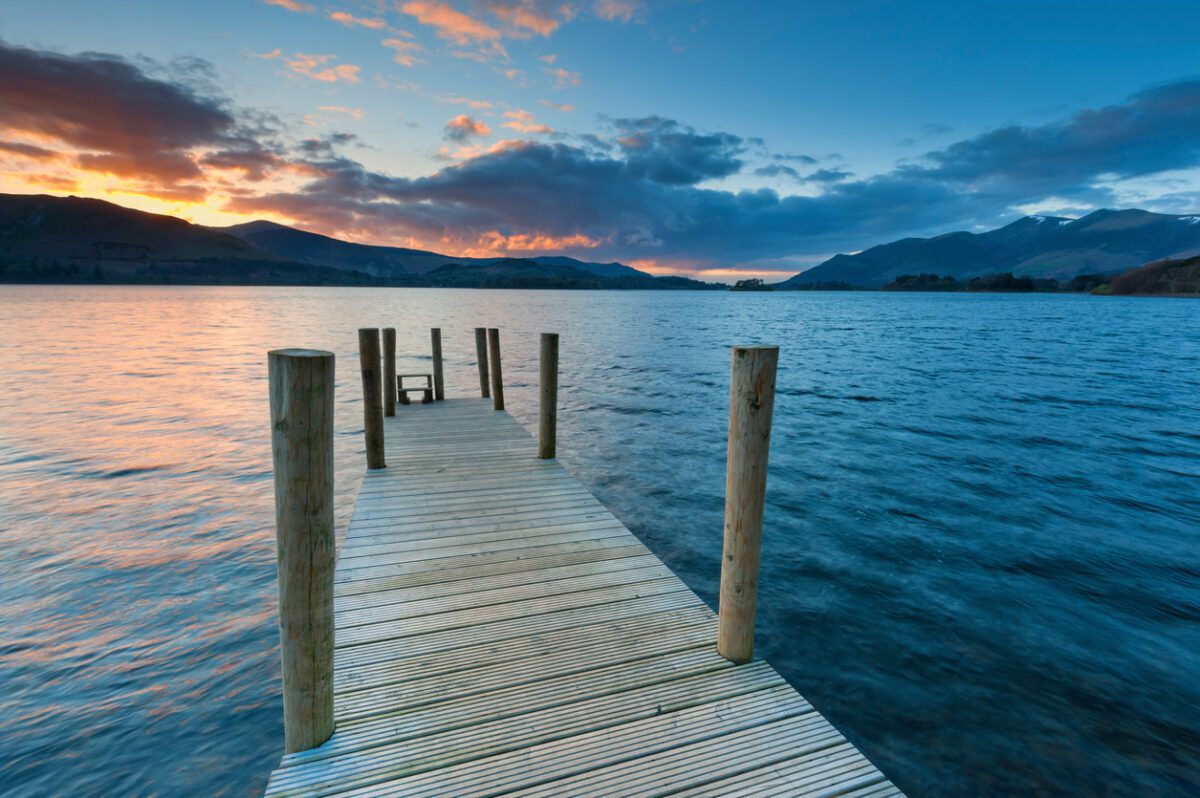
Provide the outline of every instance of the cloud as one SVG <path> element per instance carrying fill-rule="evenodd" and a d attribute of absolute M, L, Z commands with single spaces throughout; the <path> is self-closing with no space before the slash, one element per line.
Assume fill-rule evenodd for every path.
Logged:
<path fill-rule="evenodd" d="M 485 137 L 491 135 L 492 131 L 490 127 L 481 120 L 476 120 L 465 114 L 460 114 L 449 121 L 444 128 L 444 134 L 446 138 L 461 144 L 473 137 Z"/>
<path fill-rule="evenodd" d="M 414 17 L 419 23 L 433 27 L 437 36 L 460 46 L 475 44 L 485 44 L 500 47 L 500 31 L 484 22 L 455 9 L 448 4 L 434 0 L 413 0 L 401 4 L 400 12 Z"/>
<path fill-rule="evenodd" d="M 340 11 L 336 11 L 329 14 L 329 19 L 336 21 L 348 27 L 361 27 L 374 30 L 379 30 L 385 28 L 386 24 L 385 20 L 378 18 L 371 18 L 357 17 L 349 13 Z"/>
<path fill-rule="evenodd" d="M 139 180 L 175 181 L 198 178 L 202 173 L 191 151 L 200 146 L 228 148 L 246 141 L 238 122 L 225 102 L 181 83 L 157 79 L 117 56 L 95 53 L 70 56 L 0 43 L 0 136 L 10 139 L 23 139 L 37 147 L 74 149 L 80 168 Z"/>
<path fill-rule="evenodd" d="M 0 154 L 6 153 L 30 160 L 39 161 L 54 161 L 60 159 L 61 154 L 55 151 L 34 145 L 18 142 L 0 141 Z"/>
<path fill-rule="evenodd" d="M 329 113 L 334 113 L 347 115 L 357 122 L 366 116 L 362 108 L 342 106 L 340 105 L 322 105 L 318 110 Z"/>
<path fill-rule="evenodd" d="M 544 67 L 543 72 L 554 80 L 555 88 L 579 87 L 582 83 L 581 73 L 569 71 L 560 67 Z"/>
<path fill-rule="evenodd" d="M 552 12 L 540 8 L 538 3 L 527 0 L 491 0 L 485 4 L 489 11 L 505 24 L 509 30 L 509 35 L 515 38 L 528 38 L 532 33 L 547 37 L 560 27 L 560 21 L 554 17 Z"/>
<path fill-rule="evenodd" d="M 342 132 L 289 145 L 275 122 L 232 105 L 212 88 L 219 82 L 202 61 L 163 65 L 93 53 L 70 55 L 0 44 L 0 133 L 8 177 L 50 189 L 96 172 L 113 176 L 122 191 L 195 202 L 222 185 L 219 210 L 287 219 L 325 233 L 375 241 L 401 240 L 452 253 L 489 246 L 510 251 L 543 247 L 598 257 L 729 268 L 755 263 L 792 263 L 906 236 L 1002 222 L 1024 208 L 1042 205 L 1082 208 L 1111 203 L 1124 182 L 1200 167 L 1200 80 L 1184 80 L 1148 89 L 1115 103 L 1035 126 L 1007 126 L 966 137 L 881 174 L 860 178 L 829 166 L 804 175 L 811 193 L 790 195 L 769 189 L 730 191 L 709 186 L 744 171 L 752 153 L 757 170 L 810 167 L 817 159 L 792 153 L 772 154 L 757 140 L 722 131 L 703 131 L 661 116 L 609 120 L 601 132 L 552 140 L 481 141 L 493 132 L 485 122 L 461 114 L 446 126 L 446 137 L 461 146 L 453 161 L 427 176 L 405 178 L 374 171 L 343 152 L 357 140 Z M 1194 209 L 1197 195 L 1187 181 L 1162 200 L 1181 212 Z M 511 108 L 503 123 L 538 124 L 529 112 Z"/>
<path fill-rule="evenodd" d="M 418 61 L 416 54 L 422 50 L 422 46 L 408 38 L 389 38 L 382 41 L 383 46 L 395 51 L 394 61 L 399 64 L 410 67 L 415 65 Z M 412 34 L 403 34 L 410 38 Z"/>
<path fill-rule="evenodd" d="M 315 10 L 311 4 L 297 0 L 262 0 L 265 4 L 280 7 L 289 11 L 301 13 L 311 12 Z"/>
<path fill-rule="evenodd" d="M 549 100 L 543 99 L 539 101 L 543 106 L 562 112 L 568 113 L 576 111 L 576 106 L 571 104 L 561 104 Z"/>
<path fill-rule="evenodd" d="M 360 66 L 348 64 L 325 65 L 337 59 L 337 55 L 320 55 L 300 53 L 296 53 L 290 58 L 285 60 L 286 67 L 292 72 L 319 82 L 336 83 L 336 82 L 359 83 Z"/>
<path fill-rule="evenodd" d="M 844 181 L 855 174 L 845 170 L 826 168 L 815 171 L 801 178 L 802 182 L 821 183 L 834 183 Z"/>
<path fill-rule="evenodd" d="M 759 176 L 768 177 L 778 177 L 782 176 L 791 178 L 797 180 L 801 180 L 801 175 L 795 168 L 781 164 L 771 164 L 754 169 L 754 174 Z"/>
<path fill-rule="evenodd" d="M 508 128 L 524 133 L 540 133 L 545 134 L 552 133 L 553 129 L 546 125 L 536 122 L 532 113 L 524 110 L 507 110 L 503 115 L 508 121 L 503 123 L 502 127 Z"/>
<path fill-rule="evenodd" d="M 555 54 L 549 54 L 545 55 L 539 56 L 538 60 L 549 65 L 552 65 L 556 63 L 558 56 Z"/>
<path fill-rule="evenodd" d="M 815 165 L 819 160 L 809 155 L 792 153 L 783 153 L 781 154 L 774 154 L 771 156 L 773 160 L 781 162 L 790 162 L 799 163 L 805 165 Z"/>
<path fill-rule="evenodd" d="M 735 192 L 700 187 L 701 182 L 734 174 L 742 167 L 743 138 L 727 133 L 701 133 L 674 120 L 657 117 L 612 121 L 613 139 L 586 146 L 525 141 L 494 148 L 423 178 L 403 179 L 369 172 L 351 161 L 332 165 L 302 191 L 240 200 L 242 209 L 271 210 L 307 224 L 325 224 L 345 234 L 392 228 L 416 240 L 441 242 L 443 248 L 472 247 L 489 232 L 561 239 L 578 234 L 597 242 L 603 257 L 732 265 L 852 250 L 901 236 L 998 221 L 1013 213 L 1014 203 L 1051 196 L 1105 198 L 1102 182 L 1109 174 L 1136 175 L 1200 165 L 1200 84 L 1183 82 L 1137 94 L 1123 103 L 1034 128 L 1006 128 L 966 139 L 883 174 L 856 180 L 829 168 L 809 175 L 820 188 L 816 195 L 783 195 L 768 188 Z M 1080 161 L 1070 161 L 1060 154 L 1068 147 L 1080 152 Z M 1041 161 L 1053 180 L 1031 167 Z M 807 164 L 808 157 L 789 156 L 793 162 Z"/>
<path fill-rule="evenodd" d="M 647 10 L 645 3 L 640 0 L 595 0 L 593 7 L 594 13 L 602 19 L 610 21 L 618 20 L 622 22 L 628 22 L 644 14 Z"/>
<path fill-rule="evenodd" d="M 654 182 L 676 185 L 694 184 L 707 179 L 726 177 L 740 171 L 744 163 L 739 157 L 745 150 L 742 138 L 726 133 L 702 134 L 673 120 L 654 116 L 637 119 L 618 119 L 612 122 L 617 132 L 616 142 L 624 152 L 626 168 L 633 174 Z"/>
<path fill-rule="evenodd" d="M 924 155 L 924 163 L 904 168 L 901 172 L 913 178 L 943 181 L 973 192 L 984 192 L 1005 198 L 1056 193 L 1063 195 L 1062 186 L 1086 190 L 1101 175 L 1121 180 L 1200 164 L 1200 80 L 1185 80 L 1153 88 L 1134 94 L 1124 103 L 1079 112 L 1064 120 L 1034 127 L 1007 126 L 967 139 Z"/>

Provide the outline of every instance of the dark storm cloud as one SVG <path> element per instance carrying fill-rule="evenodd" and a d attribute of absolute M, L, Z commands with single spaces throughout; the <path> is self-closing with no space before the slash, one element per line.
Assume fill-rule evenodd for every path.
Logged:
<path fill-rule="evenodd" d="M 605 241 L 605 257 L 662 257 L 728 262 L 854 249 L 896 237 L 955 226 L 995 223 L 1011 212 L 1012 205 L 1060 195 L 1082 205 L 1108 204 L 1113 196 L 1095 182 L 1110 175 L 1135 176 L 1197 165 L 1200 148 L 1200 89 L 1196 82 L 1183 82 L 1139 93 L 1123 104 L 1079 113 L 1063 121 L 1037 127 L 1008 127 L 964 140 L 882 175 L 852 181 L 844 170 L 823 169 L 802 178 L 823 186 L 817 196 L 782 196 L 769 189 L 736 192 L 698 187 L 700 181 L 737 172 L 741 140 L 729 134 L 700 134 L 677 123 L 655 117 L 616 123 L 618 149 L 609 154 L 565 144 L 523 143 L 470 160 L 421 179 L 406 180 L 370 173 L 354 162 L 343 161 L 300 193 L 241 200 L 241 210 L 279 210 L 313 225 L 335 212 L 348 232 L 387 225 L 417 236 L 462 239 L 488 230 L 536 231 L 549 235 L 584 234 Z"/>
<path fill-rule="evenodd" d="M 622 151 L 627 169 L 631 175 L 657 183 L 672 185 L 692 185 L 704 180 L 726 177 L 740 171 L 744 163 L 739 157 L 745 150 L 742 138 L 728 133 L 703 134 L 674 120 L 653 116 L 637 119 L 616 119 L 613 123 L 616 133 L 615 141 Z"/>
<path fill-rule="evenodd" d="M 195 146 L 229 143 L 235 138 L 236 120 L 221 100 L 201 94 L 183 82 L 153 78 L 142 69 L 120 57 L 96 53 L 66 55 L 0 43 L 0 130 L 33 138 L 49 147 L 58 144 L 88 152 L 80 161 L 81 167 L 142 179 L 150 178 L 167 181 L 199 178 L 202 172 L 188 151 Z M 199 76 L 196 64 L 181 64 L 179 68 Z"/>
<path fill-rule="evenodd" d="M 966 190 L 990 191 L 1017 198 L 1084 189 L 1099 176 L 1136 177 L 1200 164 L 1200 80 L 1187 80 L 1149 89 L 1132 96 L 1126 102 L 1098 109 L 1083 110 L 1060 122 L 1034 127 L 1009 126 L 967 139 L 926 155 L 926 164 L 907 168 L 904 172 L 963 186 Z"/>
<path fill-rule="evenodd" d="M 233 106 L 212 92 L 213 76 L 204 62 L 178 62 L 171 70 L 100 54 L 65 55 L 0 44 L 0 148 L 11 157 L 51 160 L 59 148 L 72 150 L 80 167 L 119 174 L 164 196 L 203 198 L 206 169 L 239 170 L 251 182 L 284 167 L 307 182 L 286 193 L 259 194 L 242 184 L 229 189 L 231 210 L 278 213 L 319 231 L 343 235 L 471 242 L 492 232 L 571 238 L 582 234 L 601 243 L 601 248 L 577 252 L 591 257 L 685 259 L 729 264 L 856 249 L 900 236 L 1001 221 L 1017 205 L 1057 196 L 1076 208 L 1112 203 L 1106 181 L 1200 166 L 1200 80 L 1181 81 L 1143 91 L 1118 104 L 1084 111 L 1046 125 L 1004 127 L 953 143 L 880 175 L 858 180 L 845 170 L 828 167 L 801 175 L 817 159 L 796 153 L 770 154 L 760 140 L 699 130 L 662 116 L 607 120 L 608 133 L 547 142 L 499 142 L 493 150 L 419 178 L 398 178 L 369 170 L 341 150 L 355 139 L 342 133 L 285 147 L 275 142 L 272 121 Z M 769 189 L 736 192 L 703 186 L 744 170 L 747 149 L 753 150 L 759 176 L 789 176 L 815 187 L 817 194 L 784 196 Z M 1193 196 L 1182 186 L 1173 198 L 1181 210 Z"/>

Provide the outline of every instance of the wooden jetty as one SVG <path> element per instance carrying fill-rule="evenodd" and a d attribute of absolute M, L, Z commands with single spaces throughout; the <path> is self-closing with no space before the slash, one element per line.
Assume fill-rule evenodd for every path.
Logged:
<path fill-rule="evenodd" d="M 540 442 L 503 410 L 498 332 L 475 336 L 480 355 L 488 345 L 491 363 L 480 362 L 481 398 L 461 398 L 397 407 L 395 385 L 385 390 L 394 416 L 365 409 L 369 442 L 382 452 L 363 480 L 352 520 L 334 566 L 331 529 L 332 465 L 323 444 L 332 440 L 332 355 L 292 350 L 272 353 L 272 402 L 279 532 L 286 752 L 267 787 L 266 796 L 403 796 L 407 797 L 566 796 L 835 796 L 881 798 L 902 794 L 766 662 L 752 659 L 754 601 L 776 349 L 734 350 L 727 520 L 720 619 L 553 458 L 558 339 L 543 337 Z M 369 398 L 380 369 L 367 361 L 378 350 L 364 336 L 363 388 Z"/>

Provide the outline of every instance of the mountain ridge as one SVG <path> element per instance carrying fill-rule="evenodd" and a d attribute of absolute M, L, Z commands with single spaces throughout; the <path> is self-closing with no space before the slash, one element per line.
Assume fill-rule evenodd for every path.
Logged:
<path fill-rule="evenodd" d="M 523 258 L 456 258 L 422 250 L 356 244 L 262 220 L 224 228 L 196 225 L 176 217 L 145 212 L 95 198 L 0 193 L 0 282 L 307 285 L 346 285 L 625 289 L 699 289 L 724 287 L 685 278 L 657 277 L 618 263 L 591 263 L 562 256 Z"/>
<path fill-rule="evenodd" d="M 1200 216 L 1159 214 L 1139 209 L 1100 209 L 1078 219 L 1050 216 L 1026 216 L 1000 228 L 978 233 L 957 231 L 927 238 L 910 237 L 873 247 L 856 254 L 839 254 L 778 284 L 778 288 L 788 289 L 813 283 L 845 282 L 860 288 L 879 288 L 905 274 L 945 274 L 961 281 L 1008 271 L 1019 277 L 1068 280 L 1083 274 L 1114 274 L 1156 260 L 1200 254 Z"/>

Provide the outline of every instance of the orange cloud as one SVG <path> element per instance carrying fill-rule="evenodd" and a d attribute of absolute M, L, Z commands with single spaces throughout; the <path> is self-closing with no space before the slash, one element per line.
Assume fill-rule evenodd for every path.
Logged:
<path fill-rule="evenodd" d="M 582 78 L 579 72 L 572 72 L 560 67 L 552 68 L 542 68 L 546 74 L 554 79 L 555 87 L 560 89 L 571 87 L 579 87 L 582 83 Z"/>
<path fill-rule="evenodd" d="M 571 104 L 561 104 L 545 99 L 540 100 L 540 102 L 543 106 L 566 113 L 572 112 L 576 110 L 576 106 Z"/>
<path fill-rule="evenodd" d="M 286 67 L 294 73 L 304 76 L 319 82 L 334 83 L 339 82 L 358 83 L 360 67 L 348 64 L 341 64 L 326 66 L 329 62 L 337 59 L 336 55 L 320 55 L 297 53 L 290 59 L 285 60 Z"/>
<path fill-rule="evenodd" d="M 593 7 L 596 16 L 609 21 L 619 20 L 623 22 L 628 22 L 646 12 L 646 7 L 642 0 L 596 0 Z"/>
<path fill-rule="evenodd" d="M 492 131 L 490 127 L 481 120 L 476 120 L 465 114 L 460 114 L 449 121 L 445 127 L 445 133 L 447 137 L 461 143 L 474 136 L 484 137 L 491 135 Z"/>
<path fill-rule="evenodd" d="M 492 3 L 490 9 L 495 16 L 505 22 L 514 29 L 510 34 L 519 38 L 527 38 L 530 32 L 547 37 L 559 27 L 559 21 L 547 15 L 541 14 L 534 10 L 523 6 L 505 6 Z"/>
<path fill-rule="evenodd" d="M 460 96 L 450 95 L 436 95 L 432 98 L 441 103 L 457 105 L 465 105 L 471 109 L 482 110 L 490 109 L 494 107 L 492 103 L 488 101 L 478 100 Z"/>
<path fill-rule="evenodd" d="M 418 61 L 415 54 L 421 51 L 422 47 L 416 42 L 402 38 L 389 38 L 382 41 L 383 46 L 395 51 L 394 61 L 399 64 L 409 67 L 414 66 Z M 402 34 L 410 37 L 412 34 Z"/>
<path fill-rule="evenodd" d="M 385 20 L 377 18 L 368 18 L 358 17 L 346 12 L 337 11 L 329 13 L 329 19 L 336 21 L 348 27 L 361 27 L 376 30 L 383 29 L 386 25 Z"/>
<path fill-rule="evenodd" d="M 517 233 L 505 235 L 497 230 L 490 230 L 479 235 L 479 239 L 473 242 L 452 239 L 447 236 L 431 247 L 456 251 L 451 253 L 460 258 L 491 258 L 519 252 L 525 254 L 536 252 L 561 252 L 565 250 L 593 250 L 601 244 L 600 239 L 595 239 L 581 233 L 569 235 L 549 235 L 542 233 Z"/>
<path fill-rule="evenodd" d="M 433 0 L 413 0 L 400 6 L 400 12 L 415 17 L 419 23 L 433 27 L 438 36 L 460 46 L 482 43 L 499 47 L 501 35 L 499 31 L 482 21 L 456 10 L 447 4 Z"/>
<path fill-rule="evenodd" d="M 550 133 L 554 131 L 546 125 L 536 122 L 532 113 L 524 110 L 513 110 L 504 112 L 504 117 L 511 120 L 502 124 L 503 127 L 526 133 Z"/>
<path fill-rule="evenodd" d="M 336 105 L 320 106 L 318 110 L 329 113 L 333 113 L 344 114 L 350 117 L 356 121 L 360 120 L 364 117 L 365 113 L 362 108 L 354 108 Z"/>
<path fill-rule="evenodd" d="M 266 4 L 280 7 L 293 12 L 311 12 L 315 9 L 312 5 L 298 0 L 261 0 Z"/>

